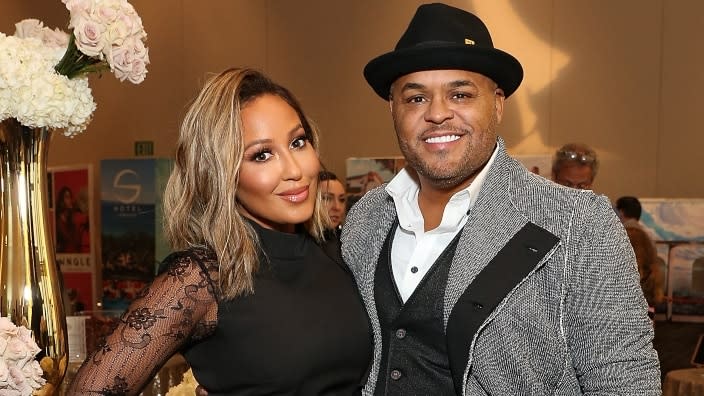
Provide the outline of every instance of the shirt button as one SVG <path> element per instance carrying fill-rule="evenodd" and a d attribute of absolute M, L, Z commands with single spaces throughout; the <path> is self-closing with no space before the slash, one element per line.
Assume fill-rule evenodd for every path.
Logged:
<path fill-rule="evenodd" d="M 414 274 L 418 272 L 418 267 L 414 266 L 412 267 L 411 268 L 411 272 Z"/>
<path fill-rule="evenodd" d="M 405 338 L 406 334 L 406 330 L 404 329 L 397 329 L 395 334 L 398 339 L 402 339 Z"/>
<path fill-rule="evenodd" d="M 391 371 L 390 376 L 392 380 L 399 380 L 402 376 L 402 375 L 401 371 L 395 369 Z"/>

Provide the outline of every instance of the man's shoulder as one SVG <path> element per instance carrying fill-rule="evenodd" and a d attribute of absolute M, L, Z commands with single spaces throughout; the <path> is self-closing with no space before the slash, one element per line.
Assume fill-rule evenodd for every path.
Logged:
<path fill-rule="evenodd" d="M 350 208 L 348 216 L 354 216 L 356 214 L 366 215 L 366 212 L 373 210 L 378 210 L 379 207 L 388 205 L 394 201 L 385 189 L 387 184 L 384 184 L 369 191 L 365 194 Z"/>

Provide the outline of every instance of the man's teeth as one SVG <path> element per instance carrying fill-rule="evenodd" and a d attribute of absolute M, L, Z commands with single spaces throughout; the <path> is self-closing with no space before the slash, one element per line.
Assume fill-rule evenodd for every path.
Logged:
<path fill-rule="evenodd" d="M 454 141 L 460 138 L 456 135 L 445 135 L 447 136 L 432 137 L 425 140 L 426 143 L 445 143 L 453 141 Z"/>

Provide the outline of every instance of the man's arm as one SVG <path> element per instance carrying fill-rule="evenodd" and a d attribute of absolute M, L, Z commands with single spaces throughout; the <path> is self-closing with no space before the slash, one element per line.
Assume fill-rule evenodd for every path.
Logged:
<path fill-rule="evenodd" d="M 583 392 L 590 395 L 620 394 L 660 395 L 660 371 L 657 353 L 652 346 L 653 328 L 647 314 L 647 305 L 641 289 L 635 257 L 626 233 L 605 197 L 597 197 L 592 207 L 575 217 L 572 222 L 574 242 L 569 242 L 566 248 L 567 260 L 568 286 L 564 309 L 564 324 L 570 356 Z"/>

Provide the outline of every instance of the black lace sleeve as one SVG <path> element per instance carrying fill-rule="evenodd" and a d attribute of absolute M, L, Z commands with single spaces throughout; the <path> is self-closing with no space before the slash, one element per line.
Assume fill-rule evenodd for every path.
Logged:
<path fill-rule="evenodd" d="M 143 289 L 122 316 L 116 327 L 85 360 L 70 386 L 68 395 L 136 395 L 147 384 L 166 361 L 184 345 L 212 334 L 216 325 L 218 293 L 216 287 L 218 267 L 214 254 L 204 249 L 192 249 L 170 255 L 166 260 L 165 270 L 147 287 Z"/>

